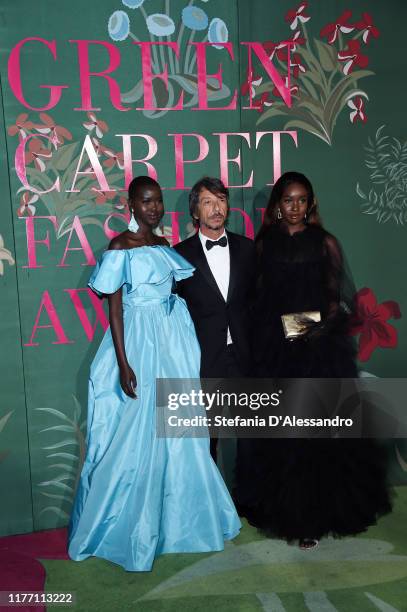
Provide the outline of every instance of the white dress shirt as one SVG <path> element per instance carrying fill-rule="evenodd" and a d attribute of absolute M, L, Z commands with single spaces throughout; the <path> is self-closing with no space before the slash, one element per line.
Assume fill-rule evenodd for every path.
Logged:
<path fill-rule="evenodd" d="M 204 235 L 199 230 L 199 236 L 205 256 L 212 274 L 223 297 L 226 303 L 230 277 L 230 261 L 229 240 L 224 248 L 217 245 L 208 250 L 206 247 L 206 241 L 211 239 Z M 228 326 L 227 333 L 227 345 L 232 344 L 233 341 Z M 225 230 L 222 235 L 216 240 L 218 240 L 224 236 L 227 238 Z"/>

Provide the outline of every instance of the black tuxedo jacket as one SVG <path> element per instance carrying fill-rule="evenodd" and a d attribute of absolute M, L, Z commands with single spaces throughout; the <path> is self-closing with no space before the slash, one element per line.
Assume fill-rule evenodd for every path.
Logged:
<path fill-rule="evenodd" d="M 196 268 L 193 276 L 177 283 L 177 292 L 185 300 L 194 323 L 201 350 L 201 377 L 214 377 L 225 376 L 224 367 L 227 342 L 227 328 L 229 327 L 237 360 L 241 370 L 247 376 L 251 365 L 250 344 L 250 323 L 249 310 L 254 293 L 255 267 L 255 250 L 254 243 L 246 237 L 227 231 L 230 255 L 230 276 L 227 300 L 225 301 L 210 270 L 198 233 L 173 247 Z"/>

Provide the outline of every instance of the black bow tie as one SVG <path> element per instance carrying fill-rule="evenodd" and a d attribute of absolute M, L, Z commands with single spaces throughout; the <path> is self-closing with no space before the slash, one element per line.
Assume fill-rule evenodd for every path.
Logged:
<path fill-rule="evenodd" d="M 215 246 L 227 247 L 227 238 L 226 236 L 222 236 L 219 240 L 215 241 L 214 241 L 207 239 L 205 244 L 208 251 L 212 249 Z"/>

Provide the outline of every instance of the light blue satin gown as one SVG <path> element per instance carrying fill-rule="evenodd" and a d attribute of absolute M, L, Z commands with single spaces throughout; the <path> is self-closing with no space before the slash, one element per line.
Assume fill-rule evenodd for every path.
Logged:
<path fill-rule="evenodd" d="M 192 321 L 184 301 L 170 292 L 174 281 L 192 276 L 194 268 L 171 247 L 157 245 L 124 250 L 110 250 L 105 252 L 91 275 L 89 286 L 99 294 L 110 294 L 122 287 L 124 334 L 127 359 L 137 378 L 137 400 L 127 397 L 119 385 L 119 372 L 110 329 L 107 330 L 91 366 L 88 403 L 87 452 L 74 502 L 69 528 L 69 556 L 74 560 L 82 560 L 90 556 L 100 557 L 121 565 L 128 571 L 150 571 L 155 557 L 165 553 L 205 552 L 223 550 L 225 541 L 238 535 L 241 524 L 228 491 L 209 451 L 209 438 L 156 438 L 155 378 L 199 378 L 200 351 Z"/>

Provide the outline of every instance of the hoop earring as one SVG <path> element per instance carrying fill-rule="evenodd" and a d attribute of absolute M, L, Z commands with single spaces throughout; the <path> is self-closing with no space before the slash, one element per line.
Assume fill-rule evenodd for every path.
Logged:
<path fill-rule="evenodd" d="M 280 208 L 279 210 L 278 208 L 277 219 L 281 220 L 279 219 L 282 219 L 282 216 Z"/>
<path fill-rule="evenodd" d="M 307 213 L 305 213 L 304 218 L 304 222 L 307 223 Z"/>

